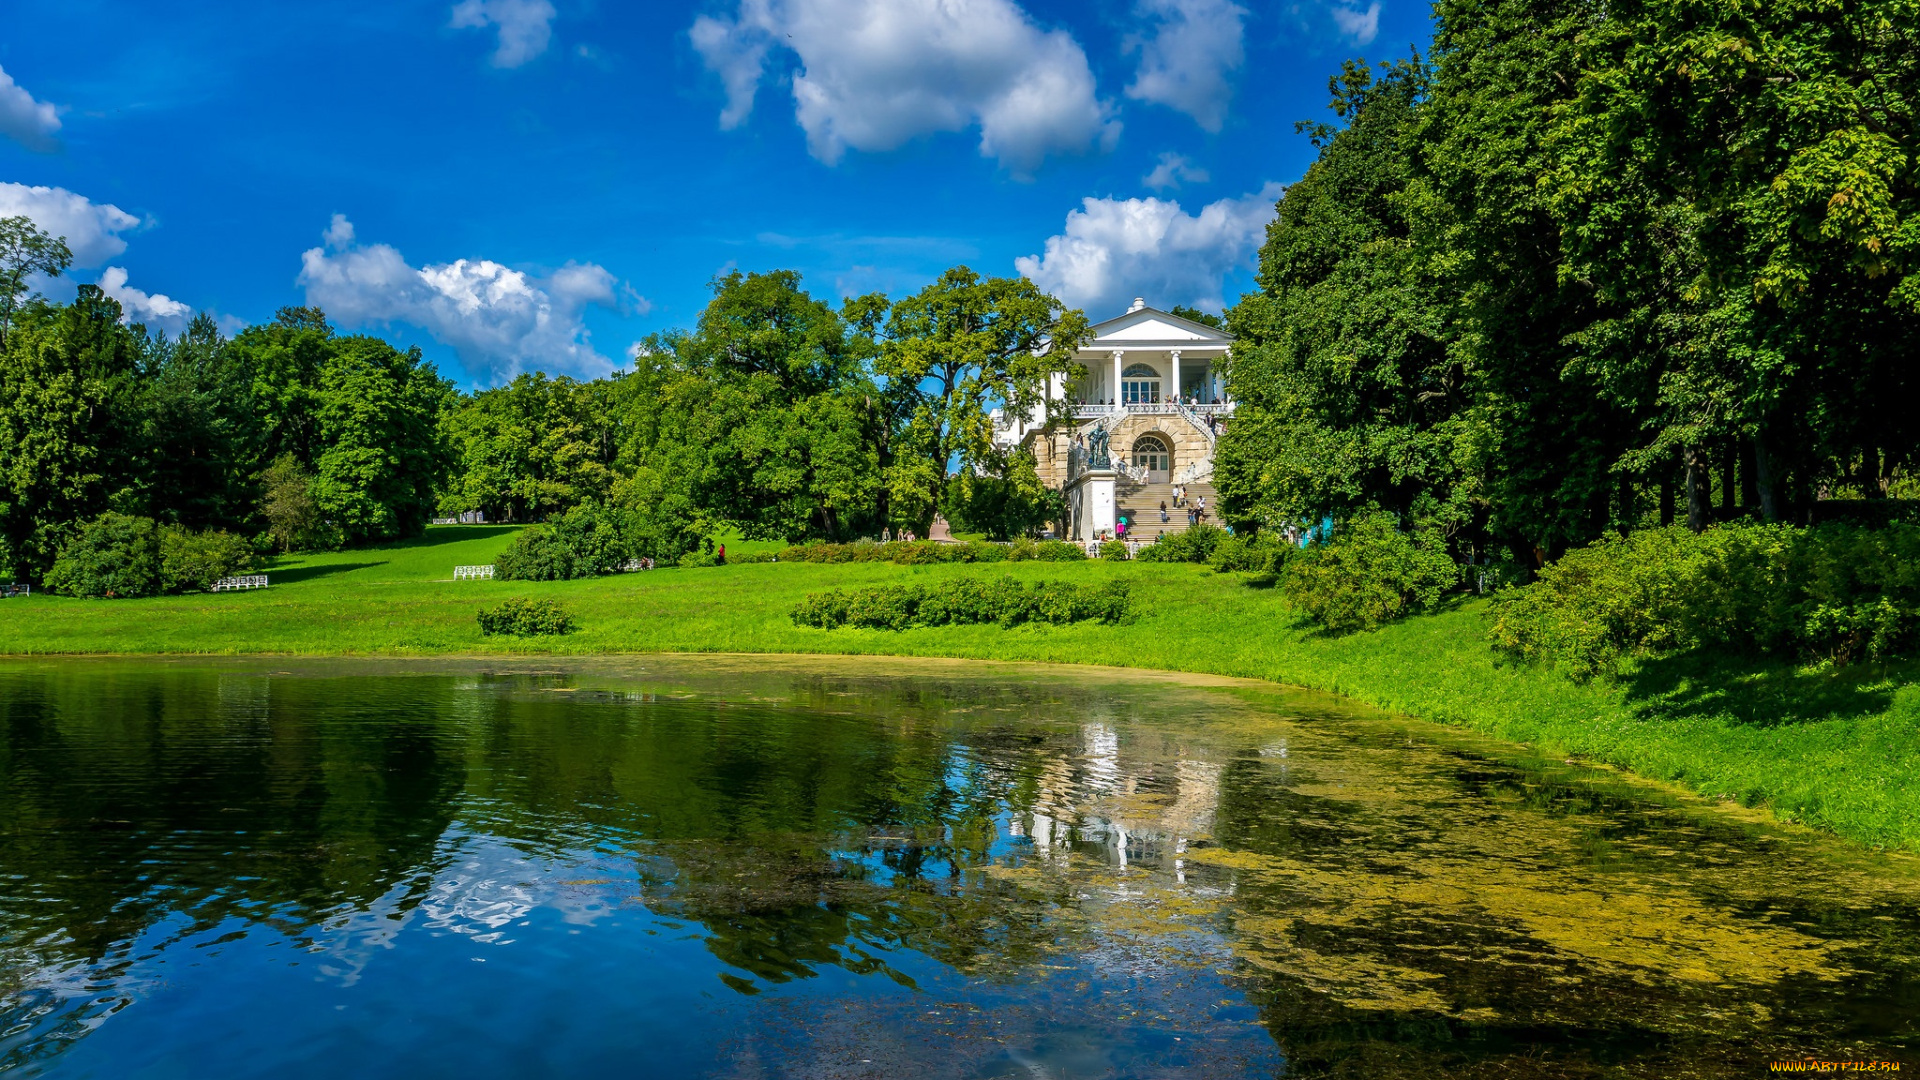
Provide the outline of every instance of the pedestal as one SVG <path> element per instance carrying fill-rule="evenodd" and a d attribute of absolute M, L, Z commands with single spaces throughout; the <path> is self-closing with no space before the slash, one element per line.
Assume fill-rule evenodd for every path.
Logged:
<path fill-rule="evenodd" d="M 1103 535 L 1111 537 L 1116 524 L 1116 473 L 1112 470 L 1092 470 L 1080 475 L 1070 487 L 1067 493 L 1072 516 L 1073 539 L 1087 541 Z"/>

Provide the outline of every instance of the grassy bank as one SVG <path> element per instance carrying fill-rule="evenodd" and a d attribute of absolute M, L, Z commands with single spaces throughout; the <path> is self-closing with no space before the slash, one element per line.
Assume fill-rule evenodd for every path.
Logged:
<path fill-rule="evenodd" d="M 513 531 L 502 527 L 444 527 L 415 544 L 287 560 L 273 568 L 271 590 L 116 602 L 40 597 L 0 601 L 0 653 L 583 654 L 621 652 L 788 652 L 914 655 L 1143 667 L 1265 679 L 1339 692 L 1374 705 L 1624 767 L 1825 828 L 1860 841 L 1920 850 L 1920 686 L 1920 664 L 1829 669 L 1691 659 L 1644 665 L 1617 684 L 1577 685 L 1549 672 L 1500 665 L 1485 644 L 1481 605 L 1472 602 L 1373 632 L 1333 640 L 1299 624 L 1274 592 L 1191 565 L 1076 563 L 930 566 L 765 564 L 643 573 L 566 583 L 451 582 L 454 564 L 490 562 Z M 972 626 L 890 631 L 801 629 L 787 615 L 805 593 L 830 588 L 972 575 L 1007 574 L 1022 580 L 1129 581 L 1140 616 L 1132 625 L 1002 628 Z M 523 640 L 482 637 L 475 621 L 476 609 L 511 595 L 560 598 L 581 628 L 564 638 Z"/>

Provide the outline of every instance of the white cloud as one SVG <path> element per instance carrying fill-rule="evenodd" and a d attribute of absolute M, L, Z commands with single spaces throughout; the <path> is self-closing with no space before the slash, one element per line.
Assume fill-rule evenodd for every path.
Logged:
<path fill-rule="evenodd" d="M 498 28 L 498 45 L 491 58 L 493 66 L 503 68 L 517 67 L 537 57 L 548 48 L 551 38 L 551 23 L 557 12 L 550 0 L 463 0 L 452 8 L 450 27 L 457 29 L 485 29 L 490 26 Z"/>
<path fill-rule="evenodd" d="M 589 306 L 618 307 L 621 295 L 614 277 L 600 265 L 569 263 L 542 279 L 489 260 L 463 260 L 415 268 L 387 244 L 360 245 L 354 242 L 352 224 L 337 214 L 324 235 L 328 245 L 304 252 L 299 283 L 306 289 L 306 303 L 323 308 L 339 325 L 355 327 L 401 324 L 417 327 L 454 349 L 471 374 L 503 381 L 534 368 L 555 374 L 602 375 L 613 364 L 593 349 L 583 316 Z"/>
<path fill-rule="evenodd" d="M 1224 275 L 1249 263 L 1260 245 L 1284 186 L 1271 182 L 1255 193 L 1206 205 L 1195 215 L 1186 214 L 1176 200 L 1085 198 L 1082 209 L 1068 213 L 1064 233 L 1047 239 L 1043 254 L 1016 259 L 1019 272 L 1069 305 L 1088 309 L 1095 318 L 1118 312 L 1132 296 L 1144 296 L 1156 307 L 1186 304 L 1217 309 L 1225 305 L 1222 294 Z"/>
<path fill-rule="evenodd" d="M 1378 33 L 1381 4 L 1376 0 L 1363 11 L 1342 6 L 1333 6 L 1331 13 L 1341 32 L 1355 44 L 1364 46 L 1372 42 Z"/>
<path fill-rule="evenodd" d="M 1154 170 L 1143 178 L 1143 184 L 1152 190 L 1161 191 L 1177 187 L 1184 183 L 1207 183 L 1210 179 L 1210 174 L 1206 169 L 1195 166 L 1191 160 L 1182 155 L 1172 152 L 1163 152 Z"/>
<path fill-rule="evenodd" d="M 102 272 L 97 283 L 101 290 L 121 304 L 123 311 L 122 322 L 143 322 L 151 328 L 177 334 L 185 329 L 193 317 L 192 307 L 162 294 L 150 294 L 128 285 L 128 273 L 124 268 L 111 266 Z"/>
<path fill-rule="evenodd" d="M 75 266 L 85 268 L 100 265 L 126 251 L 126 242 L 119 234 L 142 226 L 143 220 L 110 204 L 95 204 L 85 197 L 62 188 L 0 182 L 0 217 L 26 215 L 42 230 L 55 236 L 64 236 Z"/>
<path fill-rule="evenodd" d="M 1137 16 L 1158 20 L 1152 38 L 1130 38 L 1126 50 L 1141 53 L 1135 81 L 1125 89 L 1130 98 L 1166 105 L 1191 116 L 1202 128 L 1212 133 L 1222 129 L 1232 92 L 1231 77 L 1244 63 L 1243 23 L 1250 12 L 1230 0 L 1139 0 Z"/>
<path fill-rule="evenodd" d="M 1121 129 L 1109 104 L 1100 100 L 1085 52 L 1065 30 L 1042 30 L 1013 0 L 740 0 L 733 19 L 697 18 L 689 32 L 693 45 L 726 88 L 728 100 L 720 118 L 722 128 L 734 128 L 749 116 L 774 46 L 793 51 L 801 65 L 791 78 L 796 120 L 807 133 L 811 153 L 825 163 L 837 163 L 847 149 L 886 152 L 922 135 L 980 127 L 980 151 L 1019 175 L 1032 172 L 1048 155 L 1111 148 Z"/>
<path fill-rule="evenodd" d="M 50 151 L 57 145 L 56 134 L 62 126 L 55 106 L 49 103 L 36 101 L 28 91 L 19 85 L 4 70 L 0 68 L 0 134 L 11 138 L 34 151 Z"/>

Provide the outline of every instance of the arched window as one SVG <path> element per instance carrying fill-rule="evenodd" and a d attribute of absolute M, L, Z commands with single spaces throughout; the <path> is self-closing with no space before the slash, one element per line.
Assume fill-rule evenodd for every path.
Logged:
<path fill-rule="evenodd" d="M 1161 376 L 1151 367 L 1144 364 L 1133 364 L 1122 372 L 1122 403 L 1127 404 L 1158 404 L 1161 400 Z"/>
<path fill-rule="evenodd" d="M 1165 441 L 1155 435 L 1144 435 L 1135 440 L 1131 454 L 1133 467 L 1147 469 L 1151 475 L 1148 482 L 1165 482 L 1171 474 L 1171 455 Z"/>

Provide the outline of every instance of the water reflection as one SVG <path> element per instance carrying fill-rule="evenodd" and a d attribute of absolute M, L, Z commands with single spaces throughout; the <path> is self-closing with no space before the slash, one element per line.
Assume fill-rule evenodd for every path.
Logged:
<path fill-rule="evenodd" d="M 1577 768 L 1500 766 L 1464 746 L 1304 695 L 951 665 L 907 677 L 781 662 L 702 659 L 484 673 L 457 665 L 0 665 L 0 1068 L 63 1075 L 498 1075 L 651 1071 L 660 1075 L 1613 1075 L 1747 1075 L 1777 1056 L 1900 1057 L 1916 1037 L 1916 879 L 1901 859 L 1849 857 L 1799 834 L 1755 828 Z"/>

